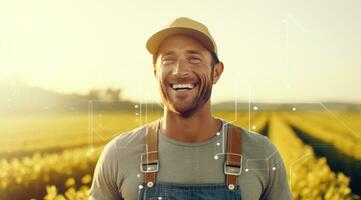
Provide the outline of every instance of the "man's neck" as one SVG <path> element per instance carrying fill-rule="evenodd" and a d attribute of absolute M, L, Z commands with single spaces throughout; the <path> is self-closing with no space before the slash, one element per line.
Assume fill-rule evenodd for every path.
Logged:
<path fill-rule="evenodd" d="M 190 116 L 186 118 L 182 117 L 175 113 L 166 109 L 164 113 L 164 116 L 161 122 L 161 129 L 164 134 L 171 138 L 179 141 L 188 142 L 199 142 L 204 141 L 212 137 L 221 127 L 222 122 L 218 119 L 216 119 L 211 115 L 210 101 L 209 101 Z"/>

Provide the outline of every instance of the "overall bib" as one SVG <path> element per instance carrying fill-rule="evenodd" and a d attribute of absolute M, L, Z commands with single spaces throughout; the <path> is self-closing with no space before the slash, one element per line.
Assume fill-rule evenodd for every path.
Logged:
<path fill-rule="evenodd" d="M 241 192 L 236 178 L 241 174 L 242 158 L 242 134 L 243 130 L 240 128 L 231 124 L 228 124 L 227 149 L 224 165 L 225 183 L 193 184 L 186 184 L 162 182 L 156 182 L 156 174 L 158 171 L 160 163 L 158 159 L 158 137 L 160 124 L 160 120 L 150 123 L 147 129 L 146 138 L 146 143 L 140 166 L 142 173 L 144 173 L 144 181 L 138 195 L 138 200 L 219 200 L 223 199 L 230 200 L 241 200 Z"/>

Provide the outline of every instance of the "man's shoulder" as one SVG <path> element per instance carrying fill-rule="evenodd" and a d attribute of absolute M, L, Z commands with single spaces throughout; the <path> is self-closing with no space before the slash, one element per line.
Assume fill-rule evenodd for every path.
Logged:
<path fill-rule="evenodd" d="M 132 148 L 136 147 L 140 145 L 144 145 L 144 138 L 148 124 L 146 124 L 139 127 L 121 133 L 106 144 L 106 148 L 113 149 L 117 149 Z"/>
<path fill-rule="evenodd" d="M 115 156 L 115 154 L 118 158 L 122 156 L 126 156 L 132 153 L 135 153 L 143 150 L 144 148 L 144 144 L 145 140 L 144 140 L 147 129 L 148 124 L 146 124 L 127 131 L 122 132 L 105 145 L 103 154 L 107 154 L 109 156 Z"/>
<path fill-rule="evenodd" d="M 265 136 L 257 132 L 253 131 L 251 131 L 247 129 L 242 126 L 232 123 L 226 122 L 227 124 L 231 124 L 236 127 L 242 130 L 242 140 L 247 142 L 248 143 L 252 143 L 252 144 L 256 143 L 260 143 L 260 144 L 264 142 L 265 138 Z"/>

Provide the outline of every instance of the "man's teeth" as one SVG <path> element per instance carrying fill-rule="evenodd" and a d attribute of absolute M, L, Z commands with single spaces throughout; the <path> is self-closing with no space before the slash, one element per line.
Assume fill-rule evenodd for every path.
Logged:
<path fill-rule="evenodd" d="M 194 88 L 194 84 L 174 84 L 173 83 L 172 88 L 177 90 L 178 89 L 193 89 Z"/>

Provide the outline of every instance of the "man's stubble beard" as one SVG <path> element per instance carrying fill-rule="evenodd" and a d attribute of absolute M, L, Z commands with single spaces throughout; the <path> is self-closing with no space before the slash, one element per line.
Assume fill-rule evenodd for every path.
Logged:
<path fill-rule="evenodd" d="M 202 80 L 198 83 L 199 85 L 199 90 L 196 97 L 195 98 L 192 103 L 191 107 L 185 111 L 177 111 L 171 103 L 169 96 L 167 94 L 167 86 L 160 81 L 158 81 L 159 85 L 159 89 L 161 94 L 162 100 L 167 109 L 176 114 L 184 118 L 188 118 L 198 110 L 204 106 L 210 98 L 211 97 L 213 82 L 213 68 L 211 71 L 211 79 L 206 86 L 206 83 L 205 85 L 207 78 L 204 76 L 199 78 L 202 79 L 203 77 L 203 82 Z"/>

